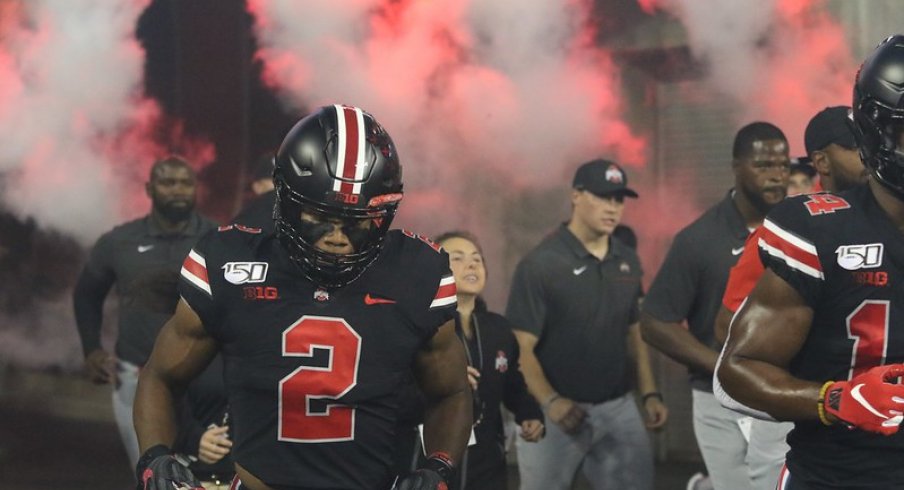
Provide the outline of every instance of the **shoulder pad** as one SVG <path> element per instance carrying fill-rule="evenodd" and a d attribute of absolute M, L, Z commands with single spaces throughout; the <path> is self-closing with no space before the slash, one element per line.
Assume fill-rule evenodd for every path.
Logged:
<path fill-rule="evenodd" d="M 440 245 L 434 242 L 426 236 L 420 235 L 408 230 L 402 229 L 401 232 L 404 236 L 414 240 L 418 240 L 422 242 L 431 248 L 436 252 L 440 252 L 442 248 Z"/>

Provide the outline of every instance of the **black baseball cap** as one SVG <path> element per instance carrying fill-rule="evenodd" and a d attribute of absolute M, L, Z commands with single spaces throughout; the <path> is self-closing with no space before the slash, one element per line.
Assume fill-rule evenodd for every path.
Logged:
<path fill-rule="evenodd" d="M 573 188 L 579 190 L 585 190 L 599 196 L 609 196 L 615 194 L 630 197 L 637 198 L 638 194 L 633 190 L 627 187 L 627 175 L 621 167 L 612 161 L 601 159 L 597 159 L 582 164 L 576 171 L 573 182 Z"/>
<path fill-rule="evenodd" d="M 833 143 L 848 149 L 856 149 L 857 145 L 851 126 L 853 122 L 850 118 L 851 108 L 846 106 L 836 106 L 825 108 L 814 116 L 809 122 L 805 130 L 805 146 L 808 154 L 822 150 Z"/>

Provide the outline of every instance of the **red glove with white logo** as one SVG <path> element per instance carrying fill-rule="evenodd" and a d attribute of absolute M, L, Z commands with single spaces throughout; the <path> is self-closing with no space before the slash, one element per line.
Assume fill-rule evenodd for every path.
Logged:
<path fill-rule="evenodd" d="M 898 378 L 904 376 L 904 364 L 893 364 L 874 367 L 848 381 L 837 381 L 830 385 L 822 402 L 826 412 L 834 416 L 850 428 L 857 428 L 865 431 L 889 435 L 896 434 L 904 417 L 904 384 L 900 384 Z"/>

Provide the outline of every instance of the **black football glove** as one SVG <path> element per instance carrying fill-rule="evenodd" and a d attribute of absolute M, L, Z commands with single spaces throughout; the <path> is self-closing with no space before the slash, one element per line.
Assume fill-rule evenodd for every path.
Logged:
<path fill-rule="evenodd" d="M 397 490 L 448 490 L 448 482 L 451 477 L 453 472 L 453 468 L 451 460 L 447 454 L 443 453 L 432 453 L 423 466 L 400 481 L 394 488 Z"/>
<path fill-rule="evenodd" d="M 184 464 L 177 460 L 168 447 L 160 444 L 147 450 L 139 459 L 136 469 L 136 475 L 138 479 L 137 490 L 204 490 L 199 481 Z"/>

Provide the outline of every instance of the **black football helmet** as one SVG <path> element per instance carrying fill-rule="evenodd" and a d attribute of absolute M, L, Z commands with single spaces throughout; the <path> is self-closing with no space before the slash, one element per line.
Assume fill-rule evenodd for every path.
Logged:
<path fill-rule="evenodd" d="M 904 131 L 904 35 L 894 35 L 879 44 L 864 62 L 858 72 L 854 88 L 852 114 L 856 136 L 862 160 L 878 181 L 904 199 L 904 143 L 901 136 Z"/>
<path fill-rule="evenodd" d="M 275 159 L 274 178 L 276 201 L 274 216 L 278 237 L 302 272 L 319 286 L 327 288 L 342 287 L 354 280 L 377 258 L 402 196 L 401 168 L 395 146 L 389 135 L 373 116 L 359 108 L 341 105 L 323 107 L 296 123 L 283 140 Z M 339 226 L 353 247 L 353 252 L 346 254 L 331 253 L 316 247 L 315 243 Z"/>

